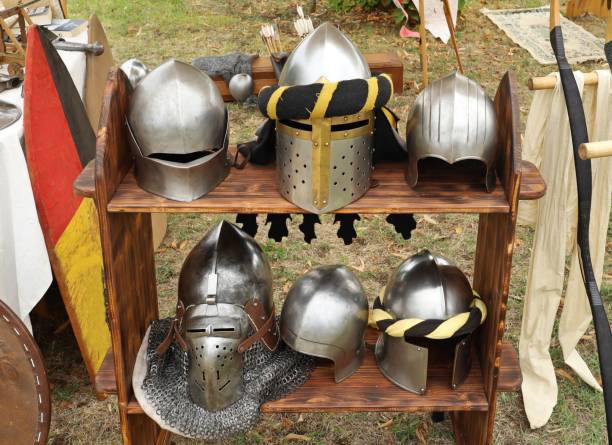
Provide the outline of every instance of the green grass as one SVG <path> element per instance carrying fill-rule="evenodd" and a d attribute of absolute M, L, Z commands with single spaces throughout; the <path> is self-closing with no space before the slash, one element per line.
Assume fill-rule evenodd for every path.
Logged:
<path fill-rule="evenodd" d="M 290 21 L 294 15 L 293 2 L 275 0 L 245 1 L 183 0 L 70 0 L 69 9 L 72 16 L 82 18 L 96 11 L 106 28 L 117 62 L 136 56 L 152 67 L 171 57 L 187 61 L 199 56 L 232 52 L 265 53 L 256 31 L 261 23 L 278 18 L 282 36 L 287 49 L 295 44 Z M 345 246 L 335 235 L 338 228 L 327 215 L 317 227 L 317 238 L 310 246 L 304 243 L 297 227 L 302 218 L 296 216 L 289 225 L 290 237 L 279 244 L 266 239 L 265 215 L 260 215 L 258 239 L 272 262 L 277 312 L 288 287 L 306 270 L 319 264 L 346 264 L 356 271 L 370 299 L 377 295 L 392 270 L 407 256 L 427 247 L 453 260 L 471 277 L 478 217 L 455 215 L 417 215 L 418 226 L 410 241 L 405 241 L 379 216 L 363 217 L 356 227 L 359 236 L 351 246 Z M 265 415 L 258 427 L 222 444 L 297 443 L 320 444 L 420 444 L 417 432 L 434 445 L 454 443 L 450 421 L 433 424 L 428 414 L 357 413 L 346 414 Z M 604 444 L 605 421 L 601 394 L 580 383 L 574 384 L 559 378 L 559 402 L 548 425 L 538 430 L 530 430 L 523 411 L 521 394 L 499 394 L 494 440 L 495 444 Z M 484 6 L 492 9 L 541 6 L 545 0 L 470 0 L 458 22 L 459 44 L 468 75 L 482 84 L 490 95 L 494 94 L 502 74 L 509 69 L 516 71 L 519 82 L 519 96 L 523 125 L 532 97 L 525 85 L 530 76 L 547 74 L 553 68 L 540 66 L 477 11 Z M 51 443 L 98 444 L 115 444 L 119 442 L 116 400 L 96 401 L 73 343 L 71 349 L 56 348 L 45 356 L 54 388 Z M 364 51 L 395 51 L 404 62 L 405 92 L 391 101 L 391 106 L 404 121 L 417 93 L 416 84 L 420 83 L 419 57 L 415 40 L 400 40 L 397 27 L 390 13 L 376 11 L 368 15 L 334 13 L 327 9 L 325 1 L 319 1 L 319 9 L 328 11 L 314 22 L 326 20 L 338 23 Z M 167 316 L 174 312 L 178 274 L 184 258 L 209 227 L 224 216 L 179 214 L 169 216 L 168 234 L 156 256 L 160 315 Z M 506 338 L 517 344 L 533 234 L 531 229 L 518 227 L 506 324 Z M 262 118 L 255 109 L 231 104 L 231 143 L 251 139 Z M 451 48 L 430 39 L 430 79 L 438 78 L 454 69 L 454 55 Z M 579 350 L 595 374 L 599 375 L 594 339 L 580 341 Z M 612 313 L 611 259 L 607 254 L 605 271 L 607 278 L 602 290 L 608 313 Z M 582 26 L 601 37 L 604 32 L 604 21 L 588 17 L 577 20 Z M 571 372 L 563 363 L 557 340 L 553 342 L 552 354 L 555 366 Z M 309 442 L 289 441 L 286 436 L 291 433 L 308 436 Z M 174 444 L 195 443 L 173 436 Z M 174 249 L 171 244 L 187 241 L 183 249 Z M 584 64 L 581 69 L 590 70 L 598 64 Z M 382 426 L 391 419 L 391 426 Z"/>

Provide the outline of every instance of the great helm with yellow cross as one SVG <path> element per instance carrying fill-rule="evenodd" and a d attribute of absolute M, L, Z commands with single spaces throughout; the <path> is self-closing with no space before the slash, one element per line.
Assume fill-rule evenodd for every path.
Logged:
<path fill-rule="evenodd" d="M 365 194 L 369 188 L 372 166 L 374 123 L 374 108 L 386 104 L 379 91 L 380 84 L 390 97 L 392 91 L 391 82 L 387 76 L 371 77 L 370 69 L 362 54 L 350 39 L 332 24 L 323 23 L 298 45 L 288 59 L 280 75 L 278 87 L 271 94 L 265 114 L 276 121 L 276 160 L 279 190 L 283 197 L 303 209 L 318 214 L 329 212 L 345 206 Z M 290 113 L 291 109 L 308 110 L 304 115 Z"/>
<path fill-rule="evenodd" d="M 461 270 L 445 258 L 431 254 L 427 249 L 404 261 L 396 270 L 375 302 L 372 318 L 381 332 L 375 348 L 375 355 L 380 371 L 391 381 L 402 388 L 422 395 L 426 391 L 429 351 L 432 347 L 443 360 L 449 358 L 447 350 L 453 354 L 451 385 L 454 389 L 464 381 L 470 369 L 471 338 L 473 333 L 486 319 L 486 305 L 473 291 L 467 279 Z"/>

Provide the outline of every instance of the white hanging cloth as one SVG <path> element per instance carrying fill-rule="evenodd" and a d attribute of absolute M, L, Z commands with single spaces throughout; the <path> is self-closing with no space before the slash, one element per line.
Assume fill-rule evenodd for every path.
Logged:
<path fill-rule="evenodd" d="M 566 255 L 571 255 L 569 275 L 559 326 L 559 339 L 565 362 L 586 383 L 601 392 L 601 387 L 576 349 L 577 344 L 588 328 L 592 319 L 590 308 L 581 275 L 576 242 L 577 210 L 576 182 L 570 131 L 562 86 L 557 73 L 557 83 L 554 90 L 536 91 L 528 117 L 524 140 L 523 158 L 535 164 L 539 169 L 547 185 L 546 195 L 538 201 L 520 203 L 518 223 L 535 225 L 535 233 L 524 305 L 519 351 L 520 362 L 523 378 L 522 391 L 525 410 L 531 427 L 538 428 L 547 423 L 557 402 L 558 390 L 554 368 L 549 352 L 551 337 L 563 290 Z M 601 283 L 610 210 L 612 186 L 612 158 L 592 159 L 593 193 L 590 227 L 591 255 L 597 282 Z M 597 71 L 598 85 L 585 87 L 582 72 L 574 72 L 582 95 L 590 141 L 612 140 L 612 127 L 611 123 L 612 101 L 610 70 Z"/>

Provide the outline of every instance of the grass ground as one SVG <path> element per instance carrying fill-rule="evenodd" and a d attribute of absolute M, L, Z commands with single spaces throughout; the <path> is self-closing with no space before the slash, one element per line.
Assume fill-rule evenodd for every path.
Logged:
<path fill-rule="evenodd" d="M 294 14 L 291 2 L 264 0 L 256 1 L 170 0 L 71 0 L 69 6 L 72 17 L 83 17 L 96 11 L 104 23 L 117 61 L 137 56 L 152 67 L 170 57 L 189 61 L 198 56 L 240 51 L 251 53 L 264 52 L 256 31 L 260 24 L 278 18 L 287 48 L 295 42 L 289 28 Z M 356 226 L 359 236 L 352 246 L 346 247 L 335 236 L 335 229 L 328 217 L 318 231 L 318 238 L 308 247 L 300 240 L 296 221 L 291 224 L 289 238 L 278 244 L 265 239 L 263 225 L 258 236 L 273 264 L 277 305 L 293 280 L 311 267 L 319 264 L 342 263 L 353 267 L 370 295 L 376 294 L 390 272 L 403 258 L 425 247 L 454 259 L 471 277 L 477 222 L 476 217 L 456 215 L 417 215 L 418 226 L 409 242 L 404 242 L 381 217 L 366 217 Z M 378 414 L 343 414 L 267 415 L 255 430 L 221 443 L 227 444 L 288 443 L 292 434 L 303 435 L 313 444 L 451 444 L 453 440 L 449 421 L 433 424 L 428 415 Z M 52 385 L 53 411 L 50 444 L 115 444 L 120 442 L 116 398 L 98 402 L 92 394 L 85 371 L 71 336 L 63 334 L 46 337 L 43 343 Z M 601 395 L 580 382 L 563 363 L 558 341 L 553 339 L 551 352 L 556 368 L 565 371 L 559 379 L 559 402 L 548 425 L 538 430 L 530 430 L 524 413 L 520 394 L 503 394 L 499 397 L 495 431 L 495 444 L 604 444 L 605 420 Z M 552 68 L 540 66 L 477 11 L 485 5 L 478 0 L 470 0 L 458 24 L 458 35 L 467 74 L 482 84 L 492 96 L 503 73 L 508 70 L 516 71 L 521 87 L 519 91 L 523 124 L 532 98 L 525 85 L 530 76 L 547 74 Z M 315 21 L 329 20 L 339 24 L 364 51 L 395 51 L 404 59 L 406 92 L 393 100 L 392 107 L 404 120 L 416 95 L 420 76 L 419 60 L 415 40 L 401 40 L 389 12 L 381 12 L 340 15 L 327 10 L 325 2 L 320 0 L 320 9 L 326 12 Z M 183 259 L 208 228 L 221 217 L 194 215 L 171 215 L 166 239 L 156 255 L 159 296 L 162 315 L 169 315 L 176 300 L 176 283 Z M 532 230 L 522 227 L 518 229 L 509 302 L 506 338 L 517 344 L 532 238 Z M 232 142 L 250 139 L 262 118 L 253 110 L 232 103 L 230 107 Z M 430 41 L 430 71 L 434 80 L 453 69 L 452 48 Z M 592 370 L 598 373 L 593 332 L 589 331 L 578 346 Z M 485 3 L 487 8 L 534 7 L 546 3 L 542 0 L 491 0 Z M 577 20 L 579 24 L 599 36 L 604 35 L 604 23 L 599 18 L 586 17 Z M 609 279 L 612 271 L 608 254 L 603 292 L 609 302 L 612 292 Z M 193 443 L 173 436 L 174 444 Z M 592 70 L 596 64 L 585 64 L 581 69 Z"/>

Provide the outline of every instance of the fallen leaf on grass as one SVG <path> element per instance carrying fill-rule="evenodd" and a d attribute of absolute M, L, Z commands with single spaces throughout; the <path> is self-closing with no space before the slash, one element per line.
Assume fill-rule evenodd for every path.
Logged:
<path fill-rule="evenodd" d="M 301 423 L 304 422 L 304 418 L 303 414 L 300 414 L 297 420 L 297 423 Z"/>
<path fill-rule="evenodd" d="M 310 441 L 311 439 L 310 437 L 303 435 L 291 433 L 289 435 L 288 433 L 285 437 L 286 440 L 305 441 Z"/>
<path fill-rule="evenodd" d="M 438 221 L 428 215 L 424 214 L 425 215 L 422 215 L 423 220 L 431 224 L 436 225 L 438 224 Z"/>
<path fill-rule="evenodd" d="M 457 226 L 456 228 L 455 226 L 455 233 L 458 234 L 462 234 L 464 231 L 465 230 L 461 227 Z"/>
<path fill-rule="evenodd" d="M 288 429 L 290 427 L 290 423 L 288 418 L 287 417 L 283 417 L 282 421 L 282 425 L 284 429 Z"/>
<path fill-rule="evenodd" d="M 427 425 L 424 421 L 417 427 L 416 432 L 416 437 L 420 444 L 428 444 L 428 430 Z"/>
<path fill-rule="evenodd" d="M 170 247 L 174 249 L 177 249 L 178 245 L 176 240 L 175 240 L 171 242 Z"/>
<path fill-rule="evenodd" d="M 581 340 L 585 341 L 589 341 L 593 340 L 593 336 L 591 335 L 586 334 L 581 337 Z"/>
<path fill-rule="evenodd" d="M 389 419 L 389 420 L 385 422 L 378 425 L 378 427 L 382 429 L 390 427 L 393 423 L 393 419 Z"/>
<path fill-rule="evenodd" d="M 574 384 L 576 383 L 576 381 L 572 375 L 563 369 L 558 368 L 556 369 L 555 370 L 555 374 L 559 377 Z"/>
<path fill-rule="evenodd" d="M 364 261 L 360 256 L 359 260 L 360 262 L 360 266 L 350 266 L 353 268 L 358 271 L 363 273 L 365 270 L 365 265 Z"/>
<path fill-rule="evenodd" d="M 180 250 L 183 250 L 185 248 L 187 244 L 187 240 L 183 240 L 178 246 L 179 251 Z"/>

